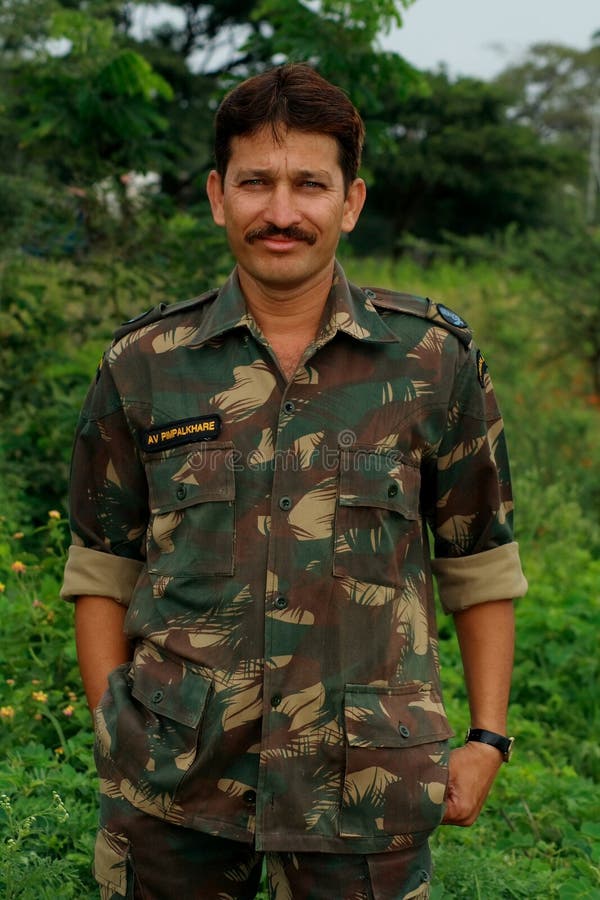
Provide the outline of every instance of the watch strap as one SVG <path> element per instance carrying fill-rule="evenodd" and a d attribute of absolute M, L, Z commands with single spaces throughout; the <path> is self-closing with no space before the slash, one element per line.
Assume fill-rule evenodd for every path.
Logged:
<path fill-rule="evenodd" d="M 476 742 L 485 743 L 498 749 L 502 756 L 504 762 L 508 762 L 511 756 L 514 739 L 513 737 L 509 737 L 483 729 L 476 729 L 472 728 L 467 731 L 465 742 Z"/>

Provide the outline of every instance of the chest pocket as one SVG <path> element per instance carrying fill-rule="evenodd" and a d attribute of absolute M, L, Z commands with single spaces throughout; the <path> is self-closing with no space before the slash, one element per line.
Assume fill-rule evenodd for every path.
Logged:
<path fill-rule="evenodd" d="M 400 586 L 404 583 L 410 562 L 411 551 L 421 547 L 421 528 L 419 510 L 420 474 L 419 468 L 401 459 L 399 454 L 382 452 L 374 448 L 359 446 L 341 450 L 338 497 L 336 504 L 333 573 L 339 577 L 349 577 L 365 582 L 387 585 Z M 420 555 L 414 560 L 417 566 Z"/>
<path fill-rule="evenodd" d="M 188 445 L 146 460 L 146 470 L 149 488 L 150 516 L 147 537 L 147 564 L 150 575 L 176 577 L 215 575 L 232 575 L 234 571 L 235 527 L 235 508 L 234 449 L 231 443 Z"/>

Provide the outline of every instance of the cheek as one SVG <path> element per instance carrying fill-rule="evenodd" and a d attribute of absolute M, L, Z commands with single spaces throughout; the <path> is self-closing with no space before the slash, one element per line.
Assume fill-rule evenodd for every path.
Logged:
<path fill-rule="evenodd" d="M 246 207 L 243 208 L 239 207 L 234 210 L 225 210 L 225 225 L 227 232 L 232 240 L 242 241 L 245 234 L 257 225 L 259 220 L 259 216 L 257 212 Z"/>

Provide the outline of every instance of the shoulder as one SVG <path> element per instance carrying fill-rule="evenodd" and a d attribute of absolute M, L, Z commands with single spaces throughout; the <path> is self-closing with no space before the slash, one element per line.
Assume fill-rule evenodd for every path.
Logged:
<path fill-rule="evenodd" d="M 113 335 L 113 344 L 127 335 L 137 330 L 177 315 L 203 306 L 216 298 L 219 289 L 212 289 L 196 297 L 176 303 L 169 304 L 163 302 L 125 322 L 116 329 Z"/>
<path fill-rule="evenodd" d="M 470 348 L 472 343 L 472 333 L 466 321 L 457 313 L 443 304 L 435 302 L 428 298 L 381 288 L 368 288 L 362 288 L 363 293 L 376 309 L 415 316 L 427 321 L 433 326 L 441 327 L 455 335 L 465 347 Z"/>

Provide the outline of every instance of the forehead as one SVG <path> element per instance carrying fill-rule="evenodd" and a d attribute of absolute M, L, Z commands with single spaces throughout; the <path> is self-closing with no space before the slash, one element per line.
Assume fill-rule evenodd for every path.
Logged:
<path fill-rule="evenodd" d="M 306 132 L 293 129 L 280 130 L 275 136 L 270 126 L 266 126 L 255 133 L 233 137 L 230 146 L 230 155 L 228 168 L 278 169 L 284 166 L 289 169 L 308 170 L 318 169 L 341 174 L 338 145 L 336 140 L 328 135 L 315 132 Z"/>

